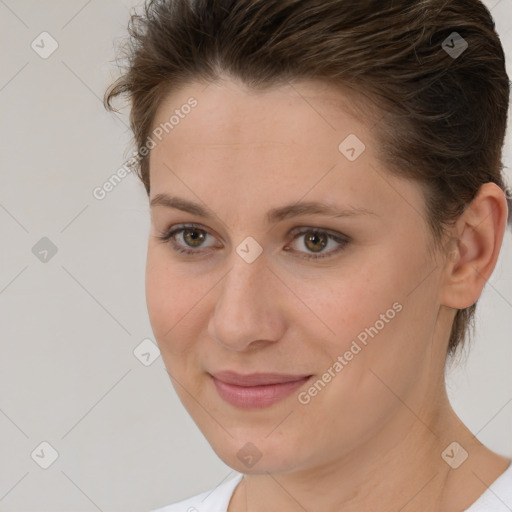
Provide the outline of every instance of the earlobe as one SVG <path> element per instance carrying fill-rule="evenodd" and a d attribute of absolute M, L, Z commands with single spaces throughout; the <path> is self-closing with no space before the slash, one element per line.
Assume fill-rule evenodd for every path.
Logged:
<path fill-rule="evenodd" d="M 476 197 L 455 224 L 444 272 L 443 281 L 441 289 L 441 304 L 456 309 L 464 309 L 474 304 L 480 296 L 484 286 L 494 270 L 502 244 L 507 218 L 508 211 L 507 202 L 503 190 L 494 183 L 487 183 L 482 185 Z"/>

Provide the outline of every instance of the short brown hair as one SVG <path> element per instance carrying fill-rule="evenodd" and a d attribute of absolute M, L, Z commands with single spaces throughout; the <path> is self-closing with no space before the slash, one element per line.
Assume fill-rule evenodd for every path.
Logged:
<path fill-rule="evenodd" d="M 148 0 L 142 14 L 133 13 L 128 26 L 129 38 L 125 47 L 127 62 L 125 71 L 105 92 L 104 105 L 113 112 L 111 101 L 115 96 L 128 94 L 131 101 L 130 122 L 138 152 L 144 146 L 158 108 L 167 94 L 193 81 L 214 82 L 224 73 L 254 88 L 275 87 L 297 79 L 316 79 L 353 90 L 363 100 L 372 102 L 377 108 L 358 110 L 381 113 L 373 125 L 379 156 L 391 173 L 418 181 L 425 191 L 426 217 L 436 245 L 442 240 L 448 226 L 460 216 L 485 182 L 493 182 L 505 190 L 501 158 L 507 122 L 510 84 L 506 71 L 504 52 L 489 10 L 478 0 L 246 0 Z M 464 340 L 473 320 L 476 304 L 456 312 L 447 353 L 452 354 Z M 136 170 L 149 195 L 149 154 L 140 154 Z M 507 192 L 510 225 L 512 212 L 510 196 Z"/>

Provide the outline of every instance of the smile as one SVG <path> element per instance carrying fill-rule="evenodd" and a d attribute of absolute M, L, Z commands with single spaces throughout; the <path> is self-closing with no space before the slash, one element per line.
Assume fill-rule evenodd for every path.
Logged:
<path fill-rule="evenodd" d="M 300 376 L 273 374 L 258 374 L 242 375 L 231 372 L 221 372 L 214 375 L 210 375 L 218 393 L 221 398 L 233 406 L 243 408 L 263 408 L 271 405 L 284 399 L 305 383 L 312 375 Z"/>

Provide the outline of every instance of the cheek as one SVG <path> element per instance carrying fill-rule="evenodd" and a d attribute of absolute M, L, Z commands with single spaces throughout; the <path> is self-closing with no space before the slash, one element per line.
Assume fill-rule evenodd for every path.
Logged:
<path fill-rule="evenodd" d="M 434 263 L 426 261 L 420 240 L 415 244 L 409 244 L 406 250 L 395 245 L 379 251 L 380 257 L 364 264 L 364 272 L 356 273 L 345 281 L 347 293 L 341 297 L 340 306 L 345 310 L 346 328 L 338 321 L 339 329 L 344 333 L 337 346 L 338 354 L 343 350 L 350 350 L 358 353 L 353 356 L 348 353 L 350 370 L 344 375 L 366 391 L 367 400 L 371 403 L 376 396 L 380 401 L 382 383 L 367 370 L 371 369 L 399 394 L 406 393 L 409 386 L 430 363 L 431 335 L 437 312 L 436 291 L 437 283 Z M 333 346 L 330 351 L 336 353 Z"/>
<path fill-rule="evenodd" d="M 429 290 L 434 284 L 427 279 L 415 292 L 411 293 L 415 286 L 424 279 L 430 269 L 425 266 L 421 254 L 403 253 L 398 254 L 395 247 L 381 247 L 377 254 L 349 265 L 338 274 L 326 287 L 314 289 L 309 287 L 309 296 L 305 295 L 305 303 L 317 304 L 319 316 L 332 332 L 324 338 L 325 342 L 324 346 L 329 357 L 334 360 L 339 355 L 351 349 L 359 354 L 355 357 L 364 367 L 370 364 L 384 364 L 398 352 L 413 358 L 411 340 L 418 338 L 418 330 L 425 333 L 431 325 L 431 314 L 434 310 L 433 290 Z M 323 327 L 323 332 L 329 332 Z M 358 351 L 357 345 L 362 348 Z"/>
<path fill-rule="evenodd" d="M 330 329 L 336 346 L 334 348 L 338 351 L 351 343 L 352 339 L 365 329 L 371 326 L 384 314 L 389 310 L 400 295 L 400 291 L 396 289 L 396 281 L 393 277 L 393 269 L 387 268 L 383 274 L 377 265 L 360 265 L 359 269 L 354 268 L 341 272 L 334 279 L 330 278 L 328 286 L 321 288 L 310 288 L 309 296 L 303 283 L 301 288 L 305 295 L 305 302 L 315 304 L 314 309 L 318 311 L 320 317 Z"/>
<path fill-rule="evenodd" d="M 146 268 L 146 299 L 149 318 L 154 334 L 162 352 L 181 352 L 186 348 L 188 340 L 179 334 L 187 331 L 189 337 L 194 333 L 189 330 L 194 328 L 193 316 L 198 314 L 194 307 L 199 298 L 199 293 L 204 293 L 207 288 L 204 284 L 193 279 L 188 279 L 176 266 L 172 265 L 160 247 L 153 248 L 149 247 Z"/>

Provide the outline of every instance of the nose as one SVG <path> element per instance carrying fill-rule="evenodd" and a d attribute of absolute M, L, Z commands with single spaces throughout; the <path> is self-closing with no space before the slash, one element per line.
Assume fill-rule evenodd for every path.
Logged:
<path fill-rule="evenodd" d="M 208 332 L 210 337 L 225 347 L 235 351 L 242 351 L 274 343 L 281 339 L 286 328 L 286 320 L 284 316 L 284 304 L 280 302 L 286 298 L 284 293 L 285 289 L 276 277 L 267 266 L 263 254 L 250 264 L 245 261 L 233 250 L 233 263 L 231 268 L 218 286 L 215 306 L 208 325 Z"/>

